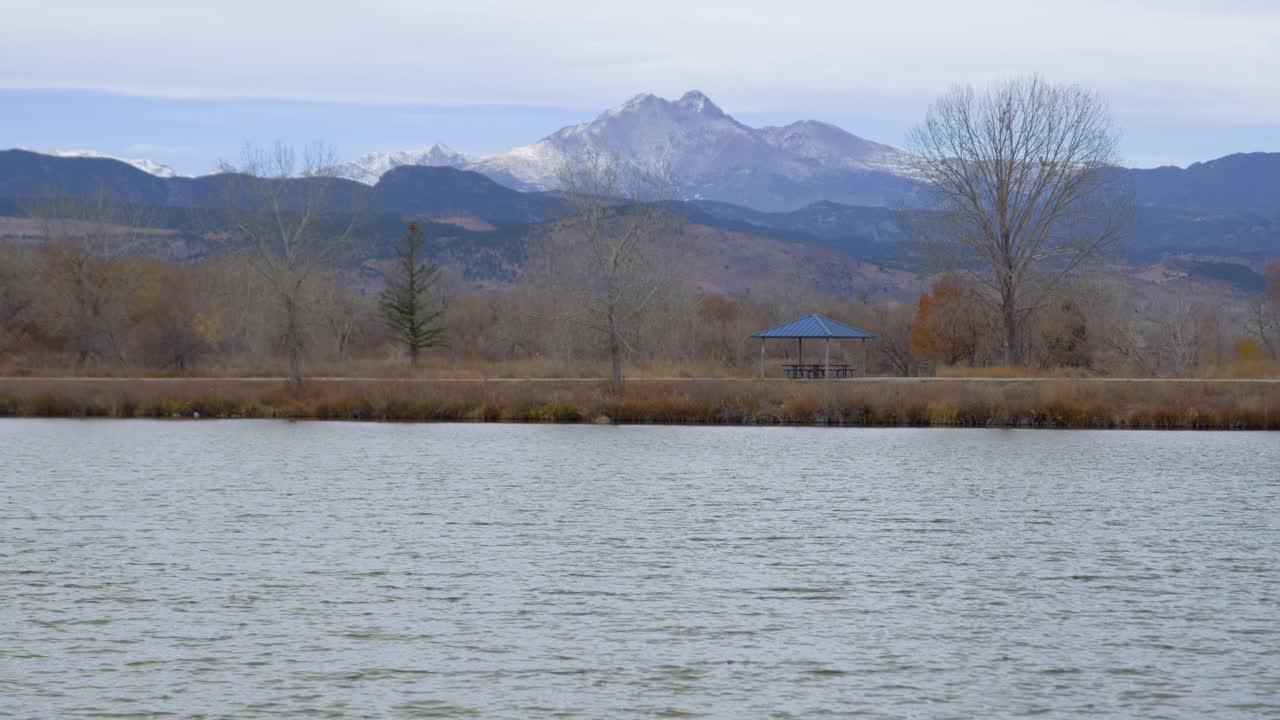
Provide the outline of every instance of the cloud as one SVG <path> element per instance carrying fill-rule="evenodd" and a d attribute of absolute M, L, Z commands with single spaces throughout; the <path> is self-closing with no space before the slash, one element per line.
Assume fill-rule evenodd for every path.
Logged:
<path fill-rule="evenodd" d="M 916 115 L 929 100 L 955 82 L 983 82 L 1032 71 L 1094 87 L 1108 96 L 1119 117 L 1170 117 L 1226 123 L 1273 122 L 1280 114 L 1280 9 L 1272 2 L 1027 2 L 1023 0 L 880 2 L 705 0 L 648 0 L 644 3 L 574 0 L 529 2 L 376 0 L 353 4 L 227 0 L 217 3 L 175 3 L 152 0 L 68 1 L 29 5 L 0 26 L 0 87 L 82 88 L 174 97 L 259 97 L 379 103 L 469 104 L 480 103 L 603 107 L 643 90 L 671 96 L 696 86 L 728 106 L 763 112 L 809 107 L 847 113 L 876 101 Z"/>

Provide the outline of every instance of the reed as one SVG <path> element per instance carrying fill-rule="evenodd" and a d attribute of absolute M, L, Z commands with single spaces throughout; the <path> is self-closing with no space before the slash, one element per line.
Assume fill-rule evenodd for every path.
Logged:
<path fill-rule="evenodd" d="M 813 424 L 867 426 L 1213 429 L 1280 429 L 1280 383 L 1137 381 L 1104 382 L 1074 378 L 1009 381 L 957 380 L 938 382 L 802 382 L 719 379 L 632 380 L 622 397 L 611 396 L 603 382 L 591 380 L 416 380 L 397 378 L 311 381 L 300 390 L 292 390 L 281 381 L 209 378 L 142 379 L 102 378 L 74 379 L 0 379 L 0 415 L 22 417 L 215 418 L 271 418 L 341 420 L 493 422 L 592 422 L 694 424 Z"/>

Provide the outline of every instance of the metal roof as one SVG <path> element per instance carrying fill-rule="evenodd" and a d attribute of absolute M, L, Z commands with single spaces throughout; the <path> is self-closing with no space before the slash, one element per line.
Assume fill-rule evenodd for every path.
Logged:
<path fill-rule="evenodd" d="M 876 335 L 816 314 L 811 315 L 755 333 L 751 337 L 764 338 L 875 338 Z"/>

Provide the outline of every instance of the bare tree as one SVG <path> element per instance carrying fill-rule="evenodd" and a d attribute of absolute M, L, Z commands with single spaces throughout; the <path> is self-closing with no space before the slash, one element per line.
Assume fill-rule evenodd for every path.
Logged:
<path fill-rule="evenodd" d="M 1251 320 L 1259 340 L 1271 360 L 1280 360 L 1280 261 L 1274 261 L 1268 265 L 1266 274 L 1268 286 L 1265 294 L 1251 303 L 1250 310 Z"/>
<path fill-rule="evenodd" d="M 189 269 L 134 259 L 151 270 L 145 272 L 146 280 L 137 300 L 133 303 L 129 313 L 135 324 L 131 334 L 137 342 L 139 356 L 156 367 L 186 370 L 202 356 L 217 350 L 220 329 L 216 317 L 207 311 L 204 300 L 193 281 L 193 274 Z"/>
<path fill-rule="evenodd" d="M 277 344 L 280 316 L 272 287 L 254 268 L 246 253 L 225 252 L 203 261 L 196 269 L 194 280 L 198 291 L 208 307 L 208 318 L 216 331 L 218 350 L 225 358 L 241 363 L 256 361 L 268 355 Z"/>
<path fill-rule="evenodd" d="M 56 318 L 49 324 L 59 327 L 78 366 L 94 360 L 124 362 L 124 336 L 127 324 L 127 299 L 136 281 L 135 268 L 122 260 L 146 232 L 147 219 L 140 208 L 128 206 L 103 187 L 97 187 L 84 197 L 56 196 L 34 201 L 28 210 L 38 221 L 46 242 L 47 278 L 56 289 L 52 306 L 45 309 Z"/>
<path fill-rule="evenodd" d="M 296 388 L 302 385 L 302 364 L 306 345 L 305 334 L 307 311 L 304 301 L 309 282 L 330 268 L 338 254 L 350 246 L 357 219 L 356 207 L 346 207 L 338 192 L 341 181 L 334 176 L 335 160 L 331 151 L 317 145 L 298 152 L 280 142 L 267 150 L 246 146 L 240 166 L 224 166 L 223 170 L 231 175 L 225 205 L 231 215 L 232 230 L 250 243 L 250 263 L 270 284 L 283 317 L 282 340 L 289 363 L 289 383 Z"/>
<path fill-rule="evenodd" d="M 32 349 L 30 340 L 22 337 L 24 328 L 28 323 L 38 320 L 38 315 L 34 311 L 41 294 L 39 289 L 44 277 L 41 254 L 31 248 L 21 247 L 15 243 L 0 241 L 0 364 L 19 353 L 28 354 Z"/>
<path fill-rule="evenodd" d="M 1247 323 L 1250 331 L 1257 339 L 1266 356 L 1272 360 L 1280 360 L 1280 310 L 1274 307 L 1280 304 L 1273 300 L 1269 300 L 1265 297 L 1259 297 L 1250 301 L 1248 308 L 1248 316 Z"/>
<path fill-rule="evenodd" d="M 332 344 L 334 360 L 340 364 L 347 360 L 353 340 L 359 335 L 362 327 L 371 326 L 374 322 L 374 303 L 351 288 L 339 277 L 330 273 L 317 278 L 314 283 L 313 300 Z"/>
<path fill-rule="evenodd" d="M 1189 288 L 1182 293 L 1176 289 L 1172 292 L 1163 322 L 1159 325 L 1156 346 L 1163 365 L 1176 376 L 1184 376 L 1203 363 L 1206 346 L 1211 332 L 1212 316 L 1202 304 L 1186 299 L 1191 293 Z"/>
<path fill-rule="evenodd" d="M 531 263 L 544 284 L 556 297 L 555 307 L 563 320 L 598 335 L 610 362 L 610 388 L 616 394 L 623 392 L 623 355 L 634 350 L 639 327 L 673 273 L 659 265 L 658 243 L 671 218 L 662 203 L 670 194 L 665 172 L 628 167 L 604 149 L 590 148 L 566 162 L 559 170 L 560 187 L 570 209 L 552 231 L 541 236 L 531 249 Z"/>
<path fill-rule="evenodd" d="M 14 244 L 0 245 L 0 335 L 17 323 L 34 302 L 31 285 L 33 265 L 30 252 Z"/>
<path fill-rule="evenodd" d="M 907 305 L 892 303 L 882 303 L 875 308 L 875 325 L 878 335 L 878 339 L 875 345 L 882 364 L 895 374 L 906 377 L 915 375 L 918 369 L 919 360 L 912 346 L 912 337 L 915 318 L 915 309 Z"/>
<path fill-rule="evenodd" d="M 1035 76 L 1001 83 L 979 97 L 970 86 L 959 86 L 933 104 L 924 121 L 908 136 L 915 171 L 932 185 L 936 202 L 933 212 L 911 214 L 907 224 L 931 254 L 956 270 L 972 275 L 992 291 L 1002 320 L 1007 365 L 1022 362 L 1020 328 L 1027 315 L 1039 306 L 1060 280 L 1104 248 L 1120 240 L 1132 217 L 1132 201 L 1117 181 L 1117 135 L 1103 99 L 1076 85 L 1053 85 Z"/>

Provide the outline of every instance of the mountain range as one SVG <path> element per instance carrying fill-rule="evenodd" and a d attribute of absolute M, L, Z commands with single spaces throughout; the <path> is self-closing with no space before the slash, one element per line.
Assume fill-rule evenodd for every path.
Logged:
<path fill-rule="evenodd" d="M 701 92 L 691 91 L 674 101 L 643 93 L 585 123 L 565 127 L 533 143 L 479 158 L 471 158 L 440 143 L 423 149 L 365 154 L 334 169 L 337 175 L 372 187 L 390 170 L 405 166 L 453 167 L 480 173 L 507 187 L 523 191 L 549 191 L 557 188 L 557 171 L 567 159 L 590 147 L 605 150 L 626 162 L 647 169 L 659 169 L 668 175 L 681 199 L 729 202 L 768 211 L 793 210 L 818 201 L 874 206 L 895 206 L 913 198 L 919 187 L 911 178 L 904 153 L 892 147 L 861 138 L 833 125 L 808 119 L 780 127 L 752 128 L 734 119 Z M 123 158 L 114 158 L 161 178 L 174 177 L 172 170 L 156 162 Z M 105 158 L 109 156 L 89 151 L 57 151 L 46 154 L 68 157 Z"/>
<path fill-rule="evenodd" d="M 912 175 L 906 154 L 892 147 L 865 139 L 829 124 L 806 119 L 780 127 L 751 128 L 733 118 L 696 89 L 673 101 L 643 93 L 585 123 L 566 127 L 533 143 L 475 159 L 439 143 L 425 149 L 366 154 L 335 169 L 338 176 L 373 187 L 391 170 L 403 167 L 447 167 L 479 173 L 508 188 L 528 192 L 547 192 L 557 188 L 557 170 L 567 159 L 587 148 L 603 148 L 630 164 L 651 169 L 660 167 L 669 175 L 681 200 L 726 203 L 763 212 L 792 212 L 817 203 L 889 208 L 916 205 L 923 187 Z M 1277 215 L 1280 170 L 1274 152 L 1231 155 L 1185 168 L 1121 169 L 1142 206 L 1206 212 L 1251 212 L 1263 215 Z M 171 168 L 146 160 L 119 160 L 158 178 L 174 178 Z M 56 151 L 56 157 L 101 158 L 107 156 L 91 151 Z"/>
<path fill-rule="evenodd" d="M 587 123 L 566 127 L 536 142 L 481 158 L 471 159 L 438 145 L 424 151 L 369 154 L 339 169 L 343 177 L 370 184 L 390 168 L 402 165 L 446 165 L 479 172 L 506 186 L 523 191 L 549 191 L 558 187 L 556 172 L 566 160 L 590 148 L 604 150 L 636 166 L 668 173 L 681 199 L 732 202 L 764 210 L 788 210 L 823 200 L 873 206 L 896 205 L 916 193 L 904 154 L 893 147 L 866 140 L 830 124 L 807 119 L 781 127 L 752 128 L 734 119 L 696 89 L 673 101 L 643 93 Z"/>
<path fill-rule="evenodd" d="M 424 223 L 440 259 L 460 266 L 469 279 L 506 281 L 518 275 L 525 238 L 564 211 L 564 200 L 554 192 L 556 168 L 575 153 L 598 146 L 637 166 L 665 166 L 680 195 L 669 207 L 684 222 L 672 243 L 673 264 L 702 268 L 710 288 L 749 290 L 749 278 L 772 272 L 792 278 L 821 275 L 828 290 L 842 291 L 865 282 L 894 284 L 866 267 L 910 269 L 894 208 L 913 205 L 925 186 L 912 175 L 904 153 L 817 121 L 803 121 L 780 127 L 751 128 L 735 120 L 702 94 L 692 90 L 675 101 L 642 94 L 586 123 L 562 129 L 532 144 L 473 159 L 440 144 L 416 151 L 368 154 L 339 168 L 333 194 L 346 206 L 363 208 L 374 253 L 388 252 L 409 218 Z M 1138 210 L 1126 244 L 1131 262 L 1154 262 L 1177 253 L 1238 264 L 1230 275 L 1256 284 L 1258 261 L 1280 255 L 1280 153 L 1234 154 L 1183 168 L 1113 169 L 1134 192 Z M 164 209 L 161 222 L 183 240 L 138 250 L 183 260 L 218 251 L 193 229 L 205 221 L 191 212 L 225 205 L 230 176 L 177 177 L 169 169 L 141 160 L 117 160 L 89 151 L 64 151 L 54 154 L 0 150 L 0 227 L 20 228 L 0 235 L 0 240 L 35 238 L 22 222 L 25 199 L 52 196 L 85 196 L 102 186 L 126 203 Z"/>
<path fill-rule="evenodd" d="M 1151 258 L 1170 253 L 1192 253 L 1217 257 L 1266 258 L 1280 253 L 1280 203 L 1275 194 L 1280 185 L 1280 152 L 1232 155 L 1184 169 L 1117 170 L 1134 189 L 1139 211 L 1126 243 L 1132 259 Z M 565 203 L 556 193 L 517 191 L 476 172 L 447 166 L 409 164 L 392 168 L 372 186 L 338 178 L 333 196 L 342 198 L 343 205 L 362 208 L 367 215 L 378 216 L 392 241 L 404 219 L 473 218 L 503 230 L 508 240 L 560 215 Z M 13 150 L 0 152 L 0 215 L 21 216 L 24 199 L 55 195 L 84 196 L 103 186 L 123 201 L 142 206 L 179 209 L 216 208 L 226 203 L 228 175 L 158 178 L 124 162 L 98 157 L 59 157 Z M 691 223 L 734 233 L 767 237 L 785 243 L 824 246 L 850 256 L 883 260 L 900 256 L 903 237 L 892 208 L 854 205 L 824 200 L 793 210 L 771 211 L 706 199 L 671 203 L 672 212 Z"/>
<path fill-rule="evenodd" d="M 77 149 L 53 149 L 40 152 L 54 157 L 73 158 L 92 158 L 116 160 L 132 166 L 151 175 L 162 178 L 170 178 L 178 176 L 174 170 L 167 165 L 147 159 L 122 158 L 91 150 Z"/>

